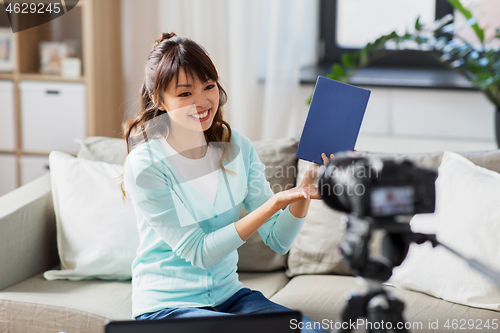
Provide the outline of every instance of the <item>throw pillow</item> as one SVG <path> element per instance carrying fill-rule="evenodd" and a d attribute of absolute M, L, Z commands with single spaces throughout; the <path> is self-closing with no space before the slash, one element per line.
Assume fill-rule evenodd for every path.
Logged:
<path fill-rule="evenodd" d="M 119 178 L 123 171 L 123 166 L 79 159 L 65 153 L 54 151 L 49 156 L 52 191 L 56 220 L 58 249 L 61 262 L 61 270 L 45 271 L 44 276 L 47 280 L 63 279 L 78 280 L 90 278 L 111 279 L 131 279 L 131 267 L 139 242 L 135 213 L 131 203 L 123 199 L 119 184 Z"/>
<path fill-rule="evenodd" d="M 264 171 L 267 179 L 274 193 L 275 193 L 295 187 L 295 180 L 297 172 L 297 160 L 295 156 L 298 142 L 293 139 L 280 139 L 271 141 L 259 141 L 253 142 L 254 146 L 261 161 L 266 167 Z M 275 252 L 264 244 L 259 233 L 254 233 L 238 250 L 239 257 L 238 268 L 238 272 L 256 272 L 282 270 L 286 268 L 287 255 L 281 255 Z M 241 218 L 247 215 L 246 209 L 242 208 Z"/>
<path fill-rule="evenodd" d="M 323 200 L 311 200 L 309 210 L 302 228 L 291 247 L 289 252 L 288 261 L 287 276 L 291 277 L 303 274 L 330 274 L 351 275 L 350 269 L 344 264 L 341 253 L 337 249 L 344 234 L 340 220 L 342 213 L 334 210 L 325 204 Z M 297 185 L 299 185 L 307 169 L 312 163 L 302 160 L 298 160 L 298 170 Z"/>
<path fill-rule="evenodd" d="M 438 240 L 470 258 L 476 259 L 499 272 L 498 255 L 500 251 L 500 244 L 497 239 L 500 232 L 500 174 L 475 165 L 470 161 L 455 153 L 445 152 L 439 170 L 439 176 L 436 182 L 436 210 L 434 214 L 426 214 L 416 215 L 410 223 L 414 232 L 436 233 Z M 393 277 L 387 282 L 398 287 L 420 291 L 453 302 L 470 306 L 500 311 L 500 291 L 486 278 L 468 266 L 466 262 L 439 246 L 433 249 L 427 242 L 421 245 L 412 244 L 407 257 L 400 267 L 395 267 Z"/>
<path fill-rule="evenodd" d="M 78 158 L 81 158 L 94 161 L 99 161 L 114 164 L 123 164 L 125 160 L 127 152 L 126 141 L 123 139 L 104 137 L 99 137 L 78 138 L 74 141 L 80 144 L 80 149 L 77 155 Z"/>

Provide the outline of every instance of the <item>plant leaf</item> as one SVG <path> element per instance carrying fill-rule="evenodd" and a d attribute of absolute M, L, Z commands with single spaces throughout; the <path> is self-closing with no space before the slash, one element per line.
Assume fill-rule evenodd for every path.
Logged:
<path fill-rule="evenodd" d="M 415 30 L 417 31 L 421 31 L 423 26 L 420 22 L 420 16 L 418 16 L 416 21 L 415 24 Z"/>
<path fill-rule="evenodd" d="M 499 76 L 500 74 L 500 58 L 498 58 L 492 61 L 493 64 L 492 65 L 493 70 L 497 72 Z"/>
<path fill-rule="evenodd" d="M 468 10 L 461 4 L 460 0 L 448 0 L 448 1 L 454 8 L 455 9 L 465 16 L 466 20 L 467 19 L 468 23 L 472 28 L 476 34 L 482 44 L 484 43 L 484 30 L 479 27 L 477 23 L 477 20 L 474 19 L 472 13 Z M 473 21 L 469 22 L 472 18 Z"/>
<path fill-rule="evenodd" d="M 367 43 L 364 49 L 366 50 L 367 54 L 370 53 L 371 49 L 372 51 L 373 45 L 372 43 Z"/>
<path fill-rule="evenodd" d="M 335 80 L 344 82 L 346 78 L 346 74 L 343 68 L 340 64 L 336 63 L 335 63 L 332 68 L 332 79 Z"/>
<path fill-rule="evenodd" d="M 369 59 L 368 58 L 368 53 L 366 48 L 364 48 L 360 50 L 360 54 L 359 65 L 362 67 L 367 65 Z"/>
<path fill-rule="evenodd" d="M 472 13 L 464 7 L 463 6 L 460 1 L 461 0 L 448 0 L 449 3 L 453 6 L 455 10 L 457 10 L 461 13 L 468 19 L 472 17 Z"/>
<path fill-rule="evenodd" d="M 487 86 L 494 83 L 494 78 L 491 74 L 490 72 L 478 72 L 476 76 L 473 81 L 474 85 L 482 89 L 486 89 Z"/>
<path fill-rule="evenodd" d="M 306 104 L 309 105 L 310 105 L 312 100 L 312 95 L 307 99 Z"/>
<path fill-rule="evenodd" d="M 355 60 L 353 56 L 349 53 L 343 53 L 342 56 L 341 61 L 342 59 L 342 64 L 346 67 L 356 67 L 356 64 L 354 60 Z"/>

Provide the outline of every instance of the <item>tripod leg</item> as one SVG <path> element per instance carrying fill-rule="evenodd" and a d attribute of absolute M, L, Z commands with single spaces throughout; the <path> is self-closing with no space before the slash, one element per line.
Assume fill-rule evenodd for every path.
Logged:
<path fill-rule="evenodd" d="M 379 295 L 383 295 L 385 298 L 385 290 L 376 288 L 376 290 L 372 290 L 364 294 L 353 293 L 349 298 L 345 306 L 341 315 L 340 322 L 336 322 L 336 328 L 335 332 L 339 333 L 350 332 L 359 329 L 358 325 L 359 326 L 365 323 L 367 320 L 360 320 L 363 318 L 367 318 L 367 313 L 368 305 L 371 300 Z"/>
<path fill-rule="evenodd" d="M 367 306 L 367 332 L 376 333 L 382 333 L 386 332 L 385 327 L 390 308 L 390 304 L 385 294 L 379 294 L 370 300 Z"/>
<path fill-rule="evenodd" d="M 391 305 L 393 317 L 391 321 L 392 321 L 393 327 L 395 327 L 394 331 L 396 332 L 400 332 L 404 333 L 409 332 L 407 328 L 404 326 L 406 323 L 405 321 L 402 313 L 404 309 L 404 304 L 403 302 L 395 298 L 391 300 Z M 402 325 L 402 327 L 398 327 L 398 325 Z"/>
<path fill-rule="evenodd" d="M 368 332 L 373 333 L 396 332 L 404 333 L 409 331 L 404 327 L 404 322 L 402 314 L 404 307 L 404 303 L 384 292 L 372 298 L 367 305 L 367 320 L 368 318 L 367 328 Z"/>
<path fill-rule="evenodd" d="M 350 332 L 356 328 L 356 322 L 358 318 L 364 317 L 366 311 L 364 311 L 367 301 L 367 295 L 352 294 L 348 300 L 341 314 L 340 323 L 336 323 L 336 333 L 343 333 Z"/>

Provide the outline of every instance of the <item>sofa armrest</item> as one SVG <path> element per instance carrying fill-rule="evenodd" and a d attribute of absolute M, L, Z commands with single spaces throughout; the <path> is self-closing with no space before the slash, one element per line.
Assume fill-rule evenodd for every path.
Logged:
<path fill-rule="evenodd" d="M 47 174 L 5 195 L 0 198 L 0 290 L 22 281 L 59 264 L 56 239 L 56 227 L 51 190 L 50 173 Z"/>

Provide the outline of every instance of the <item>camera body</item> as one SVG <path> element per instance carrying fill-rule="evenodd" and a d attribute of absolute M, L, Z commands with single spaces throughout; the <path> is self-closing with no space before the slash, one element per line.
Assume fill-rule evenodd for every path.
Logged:
<path fill-rule="evenodd" d="M 389 160 L 378 158 L 365 158 L 354 155 L 344 155 L 340 154 L 331 160 L 327 167 L 320 170 L 318 177 L 318 188 L 325 202 L 333 209 L 348 213 L 358 217 L 388 218 L 400 215 L 410 215 L 422 213 L 432 213 L 435 209 L 435 181 L 438 173 L 430 169 L 416 167 L 412 162 L 405 160 L 401 161 Z"/>

